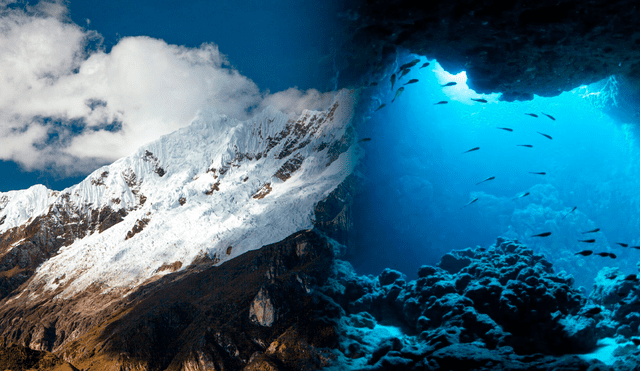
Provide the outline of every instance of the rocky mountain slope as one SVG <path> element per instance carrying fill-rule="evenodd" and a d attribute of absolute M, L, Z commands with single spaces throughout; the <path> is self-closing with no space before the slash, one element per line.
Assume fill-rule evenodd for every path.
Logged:
<path fill-rule="evenodd" d="M 130 156 L 95 171 L 79 184 L 57 193 L 37 185 L 28 190 L 0 193 L 0 340 L 62 355 L 66 360 L 85 369 L 120 368 L 153 369 L 180 368 L 189 363 L 193 369 L 202 368 L 217 352 L 202 350 L 210 343 L 234 343 L 219 333 L 205 335 L 200 331 L 212 325 L 208 317 L 240 316 L 239 325 L 270 329 L 240 342 L 255 345 L 237 350 L 230 359 L 219 360 L 232 370 L 247 363 L 253 351 L 262 349 L 287 329 L 287 322 L 274 325 L 277 315 L 266 303 L 285 299 L 271 298 L 270 289 L 262 289 L 264 282 L 280 282 L 282 275 L 299 287 L 299 295 L 311 295 L 305 288 L 309 268 L 292 275 L 288 270 L 296 264 L 308 267 L 304 246 L 324 246 L 324 240 L 312 233 L 286 252 L 266 259 L 263 251 L 247 253 L 284 240 L 295 233 L 314 227 L 314 208 L 349 176 L 358 157 L 350 124 L 356 99 L 353 92 L 341 91 L 325 111 L 305 111 L 295 120 L 270 108 L 244 122 L 203 112 L 188 126 L 142 148 Z M 304 299 L 290 311 L 309 310 Z M 289 263 L 292 251 L 300 262 Z M 263 304 L 247 305 L 254 299 Z M 238 267 L 237 259 L 248 260 Z"/>

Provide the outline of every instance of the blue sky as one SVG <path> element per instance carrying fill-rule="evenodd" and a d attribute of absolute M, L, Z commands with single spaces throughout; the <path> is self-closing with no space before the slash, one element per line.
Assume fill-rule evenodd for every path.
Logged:
<path fill-rule="evenodd" d="M 101 1 L 93 0 L 48 2 L 0 0 L 0 23 L 10 26 L 0 32 L 8 42 L 0 47 L 0 81 L 6 89 L 0 96 L 0 132 L 4 145 L 0 146 L 0 191 L 26 188 L 38 182 L 58 190 L 77 183 L 93 169 L 130 153 L 141 145 L 187 124 L 198 109 L 209 109 L 242 119 L 271 104 L 286 112 L 295 113 L 303 104 L 312 108 L 330 88 L 332 60 L 330 53 L 339 10 L 338 2 L 321 1 L 303 2 L 288 0 L 254 1 Z"/>

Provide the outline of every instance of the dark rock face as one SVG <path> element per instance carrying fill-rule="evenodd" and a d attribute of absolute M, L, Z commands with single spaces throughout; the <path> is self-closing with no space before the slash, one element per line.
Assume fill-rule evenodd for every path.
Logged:
<path fill-rule="evenodd" d="M 52 297 L 57 293 L 48 294 L 34 302 L 25 298 L 2 302 L 0 309 L 0 327 L 3 339 L 8 343 L 20 343 L 31 347 L 53 350 L 77 367 L 90 370 L 119 365 L 125 369 L 157 370 L 200 369 L 238 370 L 242 369 L 309 370 L 321 368 L 330 362 L 329 354 L 320 348 L 336 348 L 338 339 L 334 320 L 329 315 L 332 303 L 312 290 L 312 286 L 324 284 L 333 260 L 333 247 L 313 231 L 302 231 L 282 241 L 242 255 L 219 266 L 214 266 L 212 261 L 204 259 L 199 263 L 151 282 L 125 297 L 119 292 L 104 294 L 100 287 L 63 302 Z"/>
<path fill-rule="evenodd" d="M 356 3 L 348 13 L 354 31 L 340 54 L 341 83 L 346 86 L 369 84 L 363 78 L 370 76 L 380 81 L 384 69 L 395 60 L 397 52 L 402 50 L 436 59 L 450 72 L 467 71 L 470 87 L 479 93 L 503 92 L 503 100 L 529 100 L 536 94 L 542 96 L 554 96 L 583 84 L 595 82 L 611 75 L 621 75 L 635 81 L 640 74 L 640 16 L 640 10 L 635 2 L 627 0 L 608 1 L 604 0 L 584 1 L 574 0 L 544 1 L 485 1 L 465 0 L 430 2 L 364 0 Z M 408 61 L 399 60 L 398 65 Z"/>

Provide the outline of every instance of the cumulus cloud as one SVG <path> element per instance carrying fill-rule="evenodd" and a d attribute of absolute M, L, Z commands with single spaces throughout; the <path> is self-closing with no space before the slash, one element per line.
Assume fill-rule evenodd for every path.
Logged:
<path fill-rule="evenodd" d="M 99 163 L 109 162 L 129 154 L 146 143 L 188 124 L 200 108 L 243 119 L 271 104 L 286 113 L 298 113 L 307 108 L 321 108 L 333 95 L 312 90 L 303 92 L 293 89 L 273 94 L 261 93 L 255 83 L 230 67 L 224 55 L 211 43 L 192 48 L 168 44 L 164 41 L 147 37 L 129 37 L 121 39 L 108 54 L 102 50 L 89 51 L 88 45 L 100 40 L 100 36 L 68 21 L 66 7 L 60 2 L 41 2 L 35 6 L 17 10 L 6 6 L 11 2 L 0 0 L 0 119 L 0 133 L 4 142 L 0 149 L 0 159 L 16 161 L 28 169 L 55 168 L 59 171 L 84 172 Z"/>

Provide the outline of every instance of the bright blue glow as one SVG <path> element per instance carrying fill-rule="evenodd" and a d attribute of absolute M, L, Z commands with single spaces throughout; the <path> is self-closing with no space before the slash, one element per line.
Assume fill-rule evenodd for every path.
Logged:
<path fill-rule="evenodd" d="M 640 155 L 633 126 L 615 122 L 601 112 L 599 105 L 610 92 L 594 92 L 585 86 L 553 98 L 535 97 L 531 102 L 500 102 L 497 95 L 478 95 L 467 87 L 465 74 L 451 75 L 432 62 L 430 68 L 414 69 L 391 89 L 388 80 L 381 83 L 372 97 L 374 109 L 386 102 L 386 107 L 371 113 L 371 120 L 358 129 L 359 135 L 373 139 L 362 144 L 366 152 L 361 171 L 367 175 L 368 184 L 356 207 L 355 245 L 358 251 L 369 251 L 368 257 L 354 257 L 354 265 L 367 273 L 378 274 L 384 267 L 393 267 L 413 276 L 421 264 L 436 264 L 444 252 L 478 245 L 489 246 L 500 235 L 518 239 L 551 259 L 558 271 L 564 269 L 573 274 L 583 271 L 585 276 L 575 278 L 578 284 L 590 285 L 598 269 L 612 262 L 634 274 L 640 250 L 622 249 L 615 242 L 640 245 Z M 586 249 L 614 252 L 619 258 L 575 257 L 574 253 Z M 396 90 L 410 79 L 421 80 L 405 87 L 403 94 L 390 104 Z M 533 234 L 547 231 L 554 233 L 549 238 L 531 238 Z M 579 243 L 578 239 L 597 238 L 594 244 Z M 580 233 L 600 227 L 602 232 L 592 235 Z M 561 219 L 573 206 L 579 206 L 575 213 Z M 480 198 L 475 204 L 461 208 L 475 197 Z M 474 102 L 470 98 L 485 98 L 487 103 Z M 450 87 L 440 86 L 454 80 L 458 84 Z M 514 197 L 529 191 L 529 196 L 519 199 Z M 478 151 L 467 153 L 462 152 L 480 146 Z M 492 175 L 495 179 L 476 185 Z M 445 99 L 449 104 L 433 105 Z M 534 148 L 517 147 L 526 143 Z M 537 132 L 553 136 L 550 140 Z M 497 127 L 512 128 L 512 133 Z M 544 171 L 546 175 L 529 174 Z M 541 113 L 555 117 L 555 121 Z M 538 114 L 537 118 L 525 114 Z"/>

